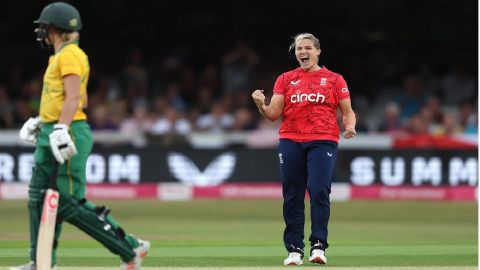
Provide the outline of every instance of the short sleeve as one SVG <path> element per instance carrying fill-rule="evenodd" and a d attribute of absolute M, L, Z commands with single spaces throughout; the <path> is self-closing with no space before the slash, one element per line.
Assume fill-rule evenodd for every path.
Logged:
<path fill-rule="evenodd" d="M 343 76 L 339 76 L 336 82 L 335 88 L 338 98 L 338 100 L 341 100 L 350 98 L 350 93 L 346 82 Z"/>
<path fill-rule="evenodd" d="M 274 85 L 273 92 L 274 94 L 283 95 L 284 95 L 285 90 L 284 75 L 285 74 L 281 74 L 277 79 Z"/>
<path fill-rule="evenodd" d="M 62 77 L 71 74 L 75 74 L 81 76 L 82 72 L 81 67 L 83 66 L 82 65 L 78 58 L 75 56 L 73 52 L 69 51 L 66 51 L 61 53 L 59 57 L 60 71 Z"/>

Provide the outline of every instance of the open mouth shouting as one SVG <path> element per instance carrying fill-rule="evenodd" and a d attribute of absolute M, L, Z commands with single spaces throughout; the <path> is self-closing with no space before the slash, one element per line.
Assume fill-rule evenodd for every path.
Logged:
<path fill-rule="evenodd" d="M 300 64 L 303 66 L 308 66 L 310 63 L 310 59 L 308 55 L 302 55 L 304 56 L 300 56 Z"/>

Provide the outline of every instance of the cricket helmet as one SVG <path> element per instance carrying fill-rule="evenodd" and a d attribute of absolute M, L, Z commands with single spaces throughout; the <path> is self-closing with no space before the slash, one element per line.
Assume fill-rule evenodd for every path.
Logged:
<path fill-rule="evenodd" d="M 54 27 L 68 32 L 78 31 L 82 28 L 82 23 L 79 12 L 76 8 L 69 4 L 62 2 L 54 2 L 44 7 L 43 11 L 41 12 L 40 16 L 34 23 L 42 25 L 46 25 Z"/>

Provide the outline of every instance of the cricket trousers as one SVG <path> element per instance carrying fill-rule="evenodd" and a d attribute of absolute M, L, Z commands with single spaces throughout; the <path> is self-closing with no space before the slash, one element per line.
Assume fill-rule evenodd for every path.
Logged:
<path fill-rule="evenodd" d="M 120 256 L 124 262 L 130 261 L 135 255 L 132 249 L 138 246 L 138 242 L 134 236 L 125 233 L 118 223 L 105 210 L 105 206 L 100 207 L 85 199 L 86 187 L 86 166 L 88 157 L 92 149 L 93 141 L 89 125 L 84 121 L 75 121 L 71 123 L 69 131 L 76 146 L 78 153 L 65 163 L 58 166 L 56 183 L 60 196 L 52 257 L 52 265 L 56 264 L 57 260 L 56 251 L 62 228 L 63 221 L 62 217 L 67 221 L 88 234 L 108 248 L 111 252 Z M 52 167 L 55 160 L 49 144 L 49 135 L 53 130 L 54 123 L 44 123 L 38 138 L 35 153 L 35 165 L 32 171 L 31 181 L 29 185 L 29 200 L 28 204 L 29 210 L 30 236 L 30 257 L 32 261 L 36 261 L 36 247 L 44 194 L 49 185 L 52 172 Z M 98 216 L 102 214 L 106 215 L 102 219 Z"/>
<path fill-rule="evenodd" d="M 54 123 L 43 123 L 41 131 L 38 137 L 35 153 L 35 165 L 33 169 L 31 181 L 29 187 L 29 212 L 30 220 L 30 257 L 32 261 L 36 261 L 36 247 L 43 200 L 44 192 L 48 187 L 52 171 L 52 167 L 55 160 L 50 148 L 49 139 L 49 135 L 53 130 Z M 84 121 L 73 121 L 70 127 L 78 153 L 64 164 L 58 166 L 58 174 L 56 178 L 56 183 L 58 191 L 62 194 L 67 194 L 79 198 L 84 198 L 86 190 L 86 164 L 88 156 L 92 149 L 93 142 L 88 124 Z M 57 219 L 57 224 L 55 230 L 55 236 L 52 260 L 52 264 L 55 265 L 57 260 L 56 254 L 58 242 L 62 229 L 62 221 Z"/>
<path fill-rule="evenodd" d="M 326 140 L 309 141 L 301 143 L 286 139 L 280 139 L 279 146 L 279 152 L 280 168 L 283 191 L 283 214 L 285 223 L 284 238 L 285 248 L 289 251 L 304 250 L 305 196 L 307 190 L 310 198 L 311 222 L 311 233 L 309 239 L 311 245 L 318 243 L 322 244 L 324 249 L 328 247 L 327 236 L 328 238 L 328 225 L 330 213 L 330 204 L 329 195 L 331 191 L 331 180 L 337 155 L 338 142 Z"/>

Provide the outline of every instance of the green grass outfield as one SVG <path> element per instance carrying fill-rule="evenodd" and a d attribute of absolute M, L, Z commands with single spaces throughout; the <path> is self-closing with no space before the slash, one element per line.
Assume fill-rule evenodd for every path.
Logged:
<path fill-rule="evenodd" d="M 112 210 L 112 214 L 127 231 L 152 242 L 152 249 L 144 263 L 145 269 L 279 269 L 286 254 L 282 242 L 283 227 L 282 202 L 278 200 L 199 200 L 187 202 L 163 202 L 152 200 L 137 200 L 121 201 L 95 202 L 108 205 Z M 333 202 L 329 239 L 331 247 L 327 250 L 328 264 L 325 268 L 342 269 L 424 269 L 475 269 L 478 264 L 477 202 L 456 203 L 450 202 L 403 202 L 381 201 Z M 0 201 L 0 270 L 10 266 L 22 264 L 28 261 L 28 229 L 26 201 Z M 70 225 L 65 225 L 59 251 L 59 269 L 118 269 L 119 259 L 98 244 Z M 302 267 L 320 267 L 306 262 Z M 309 222 L 306 226 L 306 239 L 309 233 Z"/>

